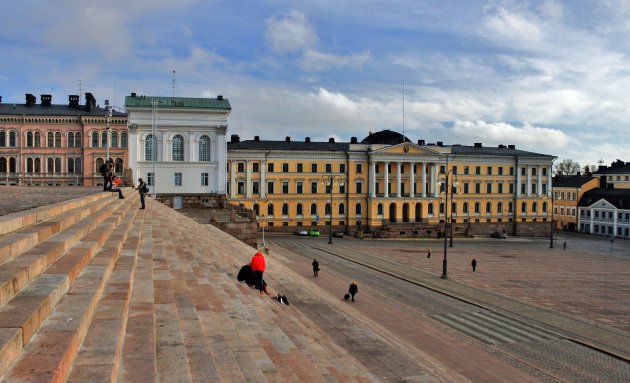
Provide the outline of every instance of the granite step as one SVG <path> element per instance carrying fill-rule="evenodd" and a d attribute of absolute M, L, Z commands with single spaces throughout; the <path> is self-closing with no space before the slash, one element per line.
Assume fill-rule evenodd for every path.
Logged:
<path fill-rule="evenodd" d="M 133 202 L 129 201 L 95 229 L 106 234 L 106 239 L 90 262 L 80 273 L 72 285 L 68 284 L 74 267 L 67 267 L 68 261 L 64 267 L 56 268 L 54 266 L 32 283 L 34 284 L 41 280 L 60 278 L 68 287 L 55 306 L 51 305 L 51 309 L 40 329 L 24 347 L 20 357 L 5 375 L 5 382 L 49 382 L 66 381 L 78 350 L 92 321 L 98 303 L 102 295 L 106 284 L 116 264 L 138 211 L 131 208 Z M 84 258 L 74 258 L 76 264 L 84 264 Z"/>

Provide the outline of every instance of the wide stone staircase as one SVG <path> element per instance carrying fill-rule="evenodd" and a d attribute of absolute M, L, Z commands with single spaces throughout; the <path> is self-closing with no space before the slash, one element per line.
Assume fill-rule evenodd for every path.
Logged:
<path fill-rule="evenodd" d="M 356 382 L 379 381 L 366 368 L 294 307 L 281 304 L 236 281 L 235 276 L 241 266 L 249 261 L 254 250 L 210 225 L 202 225 L 148 198 L 146 210 L 139 210 L 138 194 L 127 188 L 124 200 L 107 193 L 100 193 L 0 217 L 0 382 Z"/>

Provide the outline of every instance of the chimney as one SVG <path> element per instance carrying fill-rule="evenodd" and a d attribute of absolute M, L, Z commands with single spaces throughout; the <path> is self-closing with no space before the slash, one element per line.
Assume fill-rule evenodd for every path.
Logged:
<path fill-rule="evenodd" d="M 357 137 L 351 137 L 351 144 L 357 144 L 358 142 Z"/>
<path fill-rule="evenodd" d="M 135 98 L 136 97 L 136 93 L 135 92 L 131 92 L 131 97 Z"/>
<path fill-rule="evenodd" d="M 476 148 L 480 148 L 482 147 L 482 143 L 476 142 L 478 143 L 474 143 L 474 147 Z"/>
<path fill-rule="evenodd" d="M 40 97 L 42 106 L 51 106 L 52 100 L 52 96 L 47 94 L 42 94 Z"/>
<path fill-rule="evenodd" d="M 2 102 L 2 96 L 0 96 L 0 105 Z"/>
<path fill-rule="evenodd" d="M 420 139 L 417 141 L 418 145 L 423 146 L 425 146 L 425 140 L 421 139 Z"/>
<path fill-rule="evenodd" d="M 576 174 L 577 177 L 580 177 L 581 176 L 581 172 L 579 171 L 577 171 Z"/>
<path fill-rule="evenodd" d="M 76 108 L 80 107 L 79 106 L 79 96 L 77 95 L 69 95 L 69 107 Z"/>
<path fill-rule="evenodd" d="M 232 134 L 230 139 L 230 143 L 239 143 L 240 141 L 240 139 L 238 135 L 234 134 Z"/>
<path fill-rule="evenodd" d="M 290 136 L 286 136 L 285 141 L 286 142 L 291 142 L 291 140 Z"/>
<path fill-rule="evenodd" d="M 310 137 L 306 137 L 305 140 L 306 143 L 310 143 L 311 141 Z"/>
<path fill-rule="evenodd" d="M 442 147 L 443 146 L 443 142 L 441 141 L 437 141 L 437 146 Z"/>
<path fill-rule="evenodd" d="M 259 136 L 255 136 L 254 139 L 254 141 L 259 142 L 257 141 L 261 141 L 260 140 Z"/>
<path fill-rule="evenodd" d="M 85 104 L 86 110 L 90 112 L 94 111 L 94 110 L 96 106 L 96 101 L 92 93 L 85 93 Z"/>
<path fill-rule="evenodd" d="M 511 149 L 515 149 L 515 145 L 512 144 L 507 146 L 509 147 L 507 148 Z"/>
<path fill-rule="evenodd" d="M 28 107 L 30 107 L 36 104 L 36 97 L 32 94 L 26 94 L 26 104 L 24 104 Z"/>
<path fill-rule="evenodd" d="M 328 142 L 331 143 L 335 143 L 335 141 L 334 137 L 330 137 Z"/>
<path fill-rule="evenodd" d="M 223 96 L 222 95 L 218 95 L 217 98 L 217 100 L 223 100 Z"/>
<path fill-rule="evenodd" d="M 498 148 L 506 148 L 506 146 L 502 144 L 500 144 L 499 143 Z"/>

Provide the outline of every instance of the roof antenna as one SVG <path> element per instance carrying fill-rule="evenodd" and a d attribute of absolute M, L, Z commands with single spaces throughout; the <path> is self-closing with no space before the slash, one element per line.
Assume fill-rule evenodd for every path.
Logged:
<path fill-rule="evenodd" d="M 402 116 L 403 140 L 404 142 L 405 134 L 405 84 L 403 81 L 402 96 L 402 111 L 403 115 Z"/>
<path fill-rule="evenodd" d="M 174 99 L 175 95 L 175 77 L 176 71 L 174 70 L 172 70 L 172 96 Z"/>
<path fill-rule="evenodd" d="M 79 91 L 80 95 L 79 96 L 79 100 L 83 99 L 82 98 L 82 79 L 80 79 L 78 80 L 79 86 Z M 79 102 L 80 104 L 80 101 Z"/>

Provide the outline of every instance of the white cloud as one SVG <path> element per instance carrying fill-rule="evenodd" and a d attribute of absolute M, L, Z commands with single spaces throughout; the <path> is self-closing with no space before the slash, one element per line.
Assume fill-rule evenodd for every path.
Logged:
<path fill-rule="evenodd" d="M 514 144 L 518 146 L 524 146 L 535 151 L 536 148 L 557 149 L 565 147 L 568 142 L 568 137 L 561 130 L 533 126 L 526 122 L 520 127 L 515 126 L 505 122 L 489 123 L 482 121 L 465 121 L 457 120 L 454 124 L 452 131 L 454 136 L 468 142 L 481 140 L 485 143 L 493 145 L 504 144 Z"/>
<path fill-rule="evenodd" d="M 267 20 L 267 26 L 266 39 L 271 46 L 273 51 L 282 53 L 300 51 L 315 46 L 318 42 L 318 38 L 314 28 L 303 13 L 293 10 L 283 18 L 272 17 Z"/>
<path fill-rule="evenodd" d="M 531 48 L 539 46 L 543 41 L 545 37 L 544 29 L 536 17 L 517 13 L 502 7 L 499 7 L 490 14 L 487 15 L 483 23 L 483 30 L 482 34 L 487 38 L 503 44 L 513 46 L 517 48 Z"/>
<path fill-rule="evenodd" d="M 369 52 L 364 52 L 347 56 L 341 56 L 324 53 L 311 49 L 307 49 L 301 59 L 301 66 L 308 71 L 320 71 L 329 69 L 331 67 L 337 67 L 348 66 L 358 68 L 362 66 L 370 57 Z"/>

